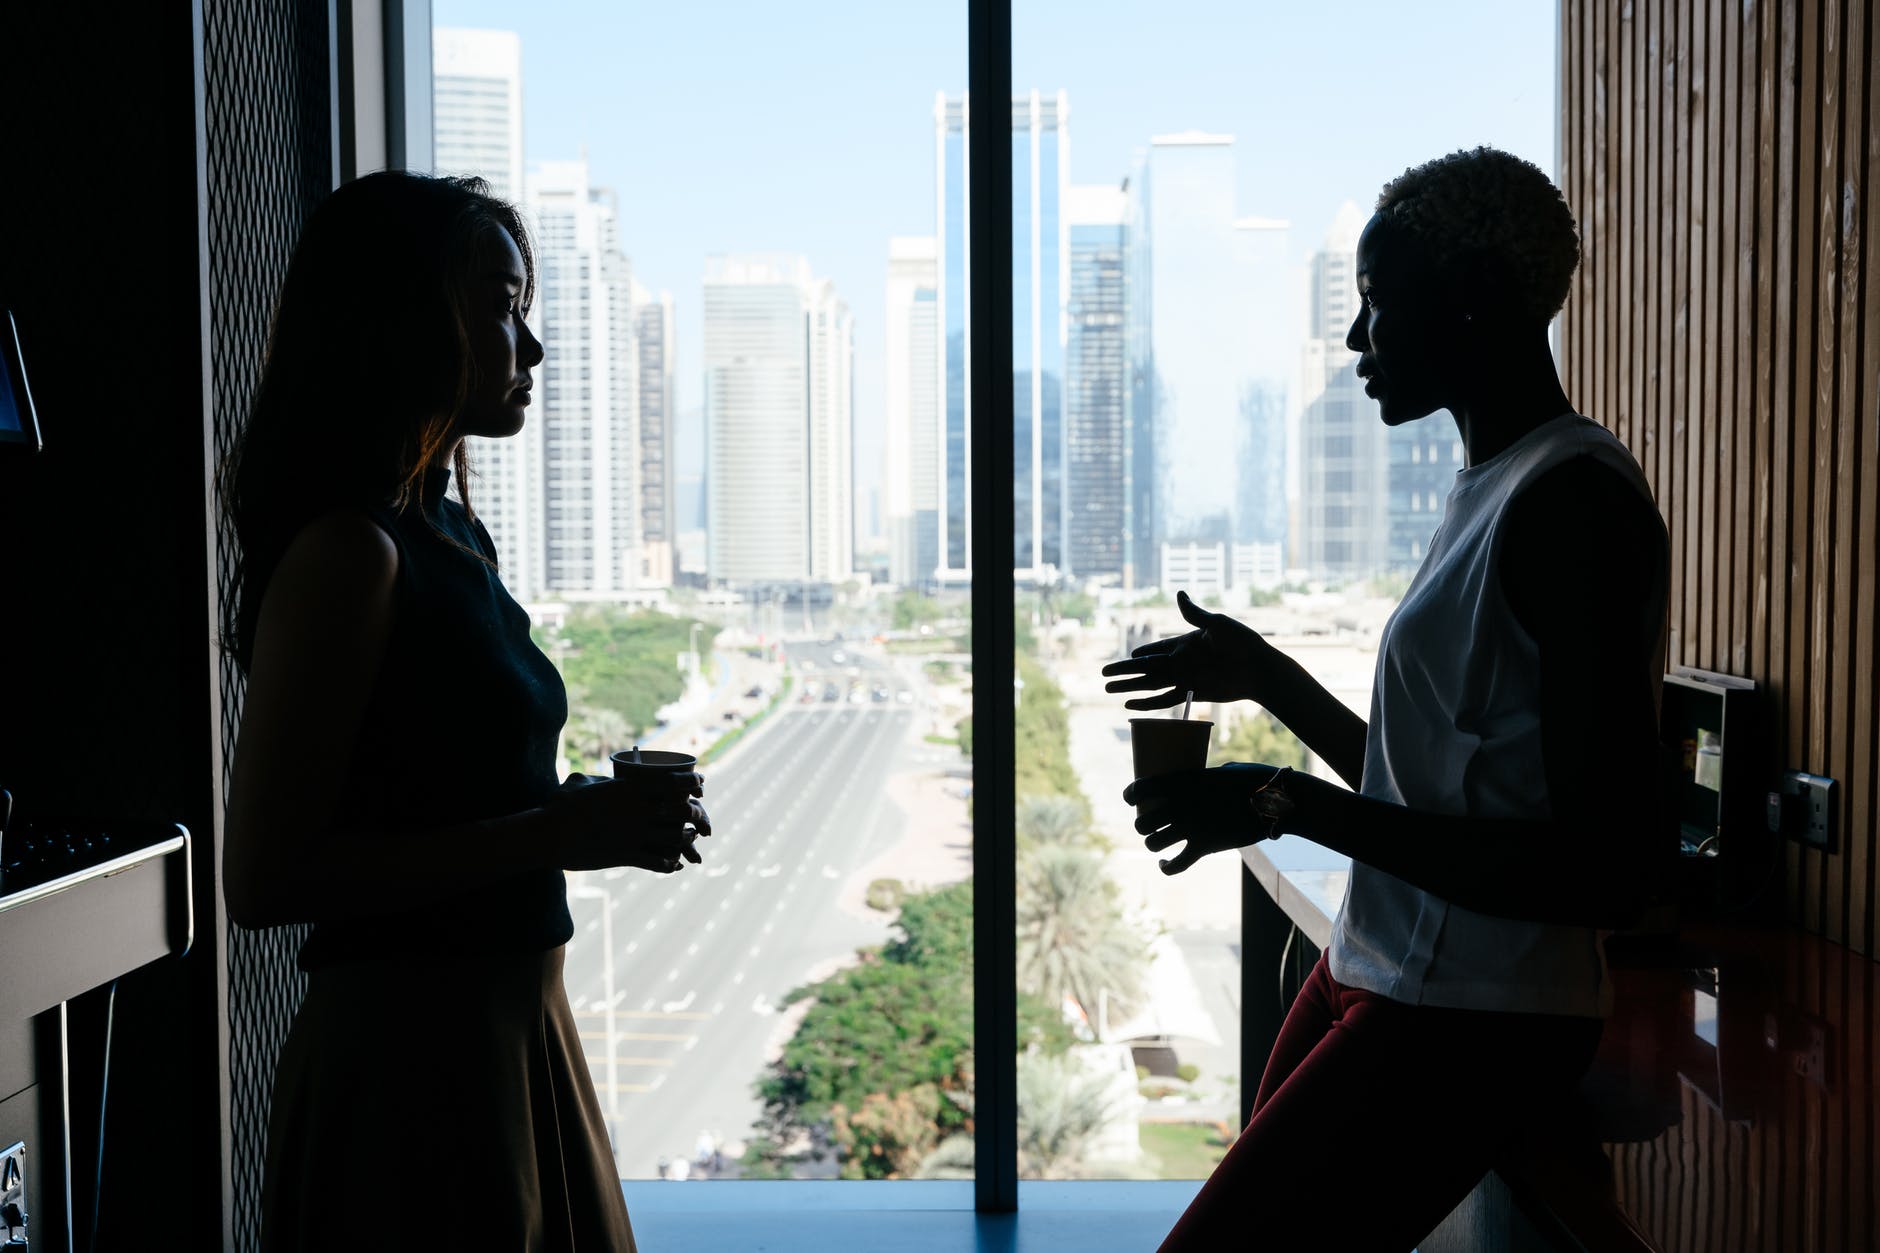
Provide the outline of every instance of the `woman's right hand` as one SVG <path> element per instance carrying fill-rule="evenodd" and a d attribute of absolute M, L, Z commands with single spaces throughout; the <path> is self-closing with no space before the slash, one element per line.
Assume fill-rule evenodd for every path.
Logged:
<path fill-rule="evenodd" d="M 1176 598 L 1182 617 L 1196 628 L 1185 634 L 1156 641 L 1135 649 L 1130 658 L 1106 664 L 1101 674 L 1115 679 L 1105 686 L 1110 693 L 1148 691 L 1154 694 L 1125 701 L 1131 710 L 1161 710 L 1182 704 L 1191 691 L 1197 700 L 1210 703 L 1261 699 L 1262 677 L 1279 653 L 1255 631 L 1229 616 L 1200 609 L 1183 590 Z"/>
<path fill-rule="evenodd" d="M 548 801 L 547 810 L 556 834 L 558 866 L 571 871 L 633 866 L 658 873 L 673 873 L 687 861 L 697 864 L 703 860 L 694 845 L 695 838 L 712 834 L 710 820 L 701 802 L 703 779 L 697 773 L 671 774 L 646 773 L 626 781 L 573 774 Z"/>

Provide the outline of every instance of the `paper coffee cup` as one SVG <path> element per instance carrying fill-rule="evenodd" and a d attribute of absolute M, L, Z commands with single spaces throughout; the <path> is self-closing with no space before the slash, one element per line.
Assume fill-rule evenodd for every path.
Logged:
<path fill-rule="evenodd" d="M 625 750 L 611 754 L 614 779 L 628 779 L 647 773 L 691 773 L 696 771 L 698 762 L 695 755 L 673 751 L 640 749 L 637 762 L 634 750 Z"/>
<path fill-rule="evenodd" d="M 1207 720 L 1164 718 L 1130 718 L 1132 752 L 1135 778 L 1141 778 L 1205 768 L 1213 723 Z"/>

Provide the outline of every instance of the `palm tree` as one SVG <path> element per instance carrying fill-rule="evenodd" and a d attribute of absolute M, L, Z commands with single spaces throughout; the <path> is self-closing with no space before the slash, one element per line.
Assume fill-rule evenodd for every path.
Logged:
<path fill-rule="evenodd" d="M 1016 1086 L 1018 1110 L 1018 1149 L 1020 1177 L 1038 1179 L 1072 1179 L 1082 1173 L 1090 1142 L 1113 1114 L 1108 1078 L 1082 1070 L 1071 1055 L 1053 1057 L 1029 1053 L 1018 1059 Z"/>
<path fill-rule="evenodd" d="M 593 769 L 598 763 L 604 766 L 611 753 L 630 746 L 634 731 L 624 717 L 613 709 L 571 703 L 573 707 L 564 732 L 564 749 L 577 770 Z"/>
<path fill-rule="evenodd" d="M 1016 828 L 1020 842 L 1032 845 L 1071 845 L 1084 841 L 1088 834 L 1088 825 L 1080 806 L 1072 798 L 1056 795 L 1020 797 L 1017 805 Z"/>
<path fill-rule="evenodd" d="M 1116 901 L 1116 891 L 1095 854 L 1074 846 L 1054 844 L 1037 846 L 1023 858 L 1019 870 L 1017 909 L 1017 972 L 1020 989 L 1036 994 L 1054 1008 L 1070 996 L 1091 1018 L 1102 990 L 1120 1010 L 1126 1011 L 1140 996 L 1148 963 L 1148 944 L 1125 920 Z"/>

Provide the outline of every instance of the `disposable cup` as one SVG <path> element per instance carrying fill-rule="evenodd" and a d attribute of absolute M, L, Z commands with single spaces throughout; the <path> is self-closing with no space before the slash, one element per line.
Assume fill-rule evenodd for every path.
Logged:
<path fill-rule="evenodd" d="M 1166 718 L 1130 718 L 1132 752 L 1135 778 L 1141 778 L 1205 768 L 1213 723 L 1207 720 Z"/>
<path fill-rule="evenodd" d="M 640 749 L 636 762 L 634 750 L 624 750 L 610 755 L 615 780 L 642 779 L 655 774 L 692 773 L 696 771 L 698 762 L 695 755 L 673 751 Z"/>

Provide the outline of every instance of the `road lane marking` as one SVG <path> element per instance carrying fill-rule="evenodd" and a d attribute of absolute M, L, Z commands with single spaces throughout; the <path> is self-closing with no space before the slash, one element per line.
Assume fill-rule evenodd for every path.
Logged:
<path fill-rule="evenodd" d="M 667 978 L 668 981 L 675 981 L 680 971 L 676 967 L 669 971 Z"/>
<path fill-rule="evenodd" d="M 699 948 L 699 943 L 695 941 L 689 945 L 686 951 L 687 955 L 692 955 L 696 954 Z"/>
<path fill-rule="evenodd" d="M 621 1066 L 660 1067 L 670 1067 L 676 1064 L 676 1058 L 657 1058 L 617 1055 L 611 1059 L 612 1063 Z M 604 1054 L 589 1054 L 586 1059 L 591 1066 L 604 1066 L 611 1060 Z"/>

